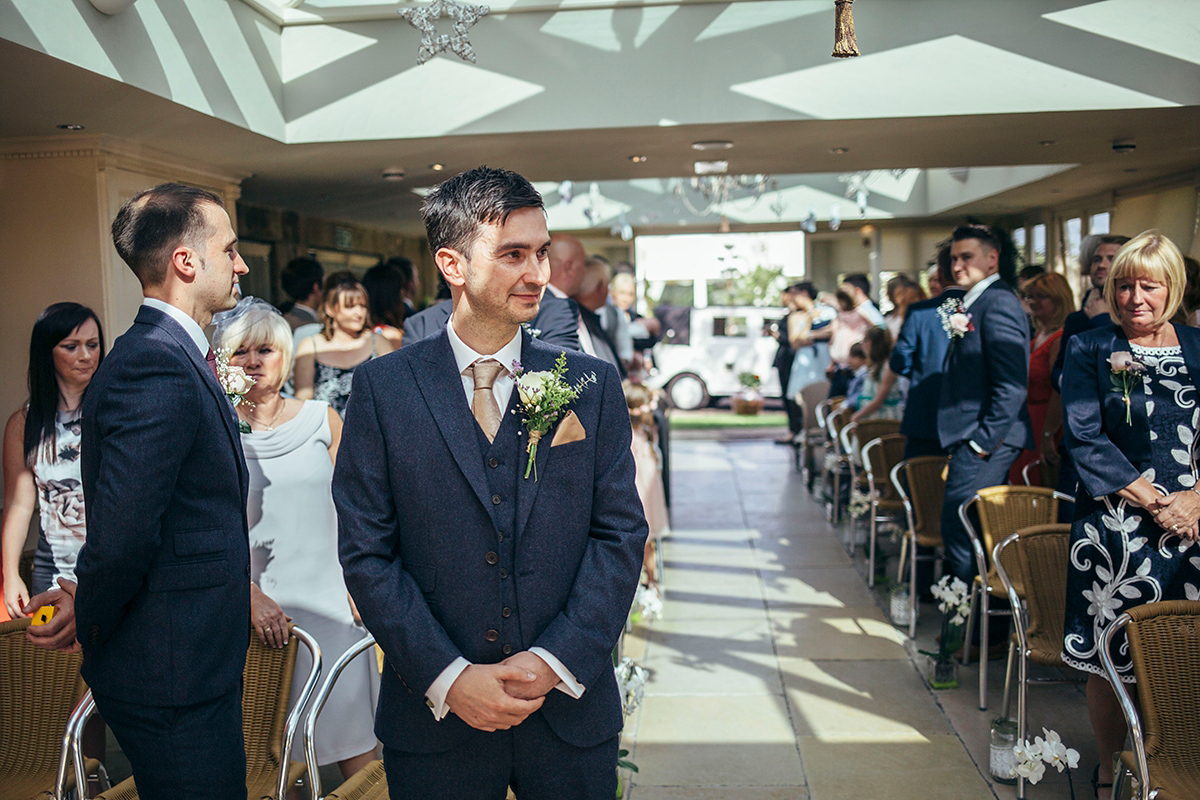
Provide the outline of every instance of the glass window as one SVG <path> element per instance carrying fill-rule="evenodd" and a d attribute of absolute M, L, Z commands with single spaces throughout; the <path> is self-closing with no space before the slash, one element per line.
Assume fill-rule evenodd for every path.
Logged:
<path fill-rule="evenodd" d="M 749 332 L 746 317 L 715 317 L 713 320 L 713 337 L 747 337 Z"/>
<path fill-rule="evenodd" d="M 1012 233 L 1012 237 L 1018 270 L 1024 267 L 1027 262 L 1027 229 L 1024 227 L 1018 227 Z"/>
<path fill-rule="evenodd" d="M 1110 232 L 1110 212 L 1101 212 L 1090 217 L 1089 232 L 1092 234 L 1106 234 Z"/>
<path fill-rule="evenodd" d="M 694 282 L 690 280 L 670 280 L 666 281 L 650 281 L 647 286 L 646 293 L 647 305 L 651 311 L 659 305 L 683 307 L 693 307 L 693 300 Z"/>
<path fill-rule="evenodd" d="M 1030 263 L 1035 264 L 1039 263 L 1044 264 L 1046 260 L 1046 226 L 1043 224 L 1039 224 L 1032 227 L 1032 247 L 1030 255 Z"/>
<path fill-rule="evenodd" d="M 1082 237 L 1082 218 L 1072 218 L 1065 221 L 1064 228 L 1064 232 L 1065 256 L 1067 263 L 1077 263 L 1078 261 Z"/>

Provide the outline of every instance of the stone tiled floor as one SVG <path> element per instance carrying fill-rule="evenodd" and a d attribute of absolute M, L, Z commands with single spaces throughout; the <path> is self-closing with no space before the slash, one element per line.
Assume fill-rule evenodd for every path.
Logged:
<path fill-rule="evenodd" d="M 940 618 L 932 606 L 923 608 L 915 647 L 881 611 L 882 589 L 868 589 L 862 547 L 851 557 L 840 541 L 846 531 L 830 525 L 790 465 L 791 451 L 764 439 L 717 440 L 679 437 L 673 444 L 673 536 L 665 541 L 664 615 L 628 635 L 626 650 L 652 673 L 642 707 L 627 723 L 625 741 L 640 769 L 626 795 L 634 800 L 706 798 L 839 800 L 864 796 L 959 800 L 1016 797 L 1014 786 L 992 785 L 988 777 L 988 725 L 999 713 L 1004 661 L 989 664 L 990 711 L 977 710 L 977 666 L 963 668 L 960 689 L 937 692 L 928 689 L 910 655 L 916 646 L 930 648 Z M 1030 723 L 1037 732 L 1042 724 L 1058 730 L 1084 756 L 1075 777 L 1078 797 L 1091 796 L 1087 780 L 1096 760 L 1081 689 L 1072 685 L 1031 688 Z M 1030 798 L 1069 798 L 1066 777 L 1053 772 L 1026 793 Z"/>

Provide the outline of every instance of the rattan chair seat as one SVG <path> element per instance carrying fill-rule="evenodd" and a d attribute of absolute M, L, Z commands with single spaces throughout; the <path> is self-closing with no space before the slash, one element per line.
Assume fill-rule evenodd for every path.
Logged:
<path fill-rule="evenodd" d="M 375 760 L 345 781 L 338 789 L 326 796 L 324 800 L 385 800 L 389 797 L 385 771 L 382 760 Z"/>
<path fill-rule="evenodd" d="M 1152 790 L 1157 792 L 1154 796 L 1154 800 L 1197 800 L 1197 788 L 1200 784 L 1200 775 L 1194 772 L 1188 772 L 1173 765 L 1158 763 L 1152 767 Z M 1132 775 L 1137 775 L 1137 760 L 1133 751 L 1123 751 L 1120 756 L 1121 762 Z"/>

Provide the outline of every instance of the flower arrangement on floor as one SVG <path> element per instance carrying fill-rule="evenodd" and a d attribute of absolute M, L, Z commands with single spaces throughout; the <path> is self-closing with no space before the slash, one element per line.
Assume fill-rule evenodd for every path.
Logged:
<path fill-rule="evenodd" d="M 739 383 L 742 388 L 732 396 L 731 402 L 734 412 L 741 415 L 757 415 L 764 406 L 764 398 L 760 391 L 761 379 L 758 374 L 749 371 L 739 372 L 738 379 Z"/>
<path fill-rule="evenodd" d="M 660 618 L 663 611 L 663 602 L 659 591 L 656 586 L 639 585 L 635 593 L 631 614 L 632 622 L 648 622 Z"/>
<path fill-rule="evenodd" d="M 939 648 L 937 652 L 919 650 L 933 660 L 933 675 L 930 682 L 934 689 L 957 688 L 958 684 L 955 655 L 963 646 L 963 627 L 970 612 L 970 588 L 959 578 L 946 575 L 929 590 L 938 601 L 938 608 L 943 617 Z"/>
<path fill-rule="evenodd" d="M 852 518 L 858 519 L 864 516 L 870 511 L 871 507 L 870 497 L 855 487 L 852 491 L 847 510 Z"/>
<path fill-rule="evenodd" d="M 623 657 L 615 666 L 615 672 L 622 703 L 623 711 L 626 717 L 632 714 L 641 704 L 648 675 L 647 670 L 628 657 Z M 635 773 L 639 771 L 637 765 L 628 758 L 629 751 L 623 748 L 619 750 L 617 763 L 618 771 L 623 768 Z M 618 799 L 624 795 L 624 788 L 620 781 L 620 777 L 618 773 Z"/>
<path fill-rule="evenodd" d="M 1079 752 L 1064 745 L 1058 732 L 1043 728 L 1044 737 L 1035 737 L 1033 744 L 1026 740 L 1022 741 L 1013 747 L 1017 773 L 1031 784 L 1037 784 L 1044 776 L 1047 764 L 1053 766 L 1060 772 L 1066 771 L 1072 800 L 1075 798 L 1071 770 L 1077 768 L 1080 757 Z"/>

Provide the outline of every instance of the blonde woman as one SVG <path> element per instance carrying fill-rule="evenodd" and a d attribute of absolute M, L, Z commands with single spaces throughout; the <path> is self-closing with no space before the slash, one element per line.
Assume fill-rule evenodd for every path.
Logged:
<path fill-rule="evenodd" d="M 213 346 L 231 351 L 230 364 L 242 367 L 255 382 L 236 412 L 249 429 L 240 436 L 250 475 L 248 515 L 251 556 L 251 622 L 257 635 L 267 646 L 282 647 L 287 643 L 287 623 L 289 619 L 316 637 L 323 651 L 332 658 L 363 637 L 345 587 L 337 556 L 337 517 L 332 498 L 331 483 L 342 427 L 341 417 L 324 401 L 286 398 L 280 394 L 291 364 L 292 332 L 286 320 L 269 303 L 246 297 L 232 311 L 219 315 Z M 374 758 L 373 718 L 379 677 L 369 660 L 358 660 L 339 681 L 330 702 L 317 735 L 317 753 L 320 764 L 337 762 L 347 778 Z M 306 669 L 307 652 L 301 649 L 296 670 Z M 293 704 L 301 688 L 299 681 L 293 687 Z"/>
<path fill-rule="evenodd" d="M 350 392 L 353 373 L 356 367 L 369 360 L 392 351 L 396 347 L 389 338 L 373 331 L 366 290 L 352 273 L 345 271 L 332 274 L 326 278 L 320 312 L 323 329 L 320 333 L 302 340 L 296 348 L 294 384 L 296 400 L 316 399 L 328 403 L 338 414 L 344 414 Z"/>

